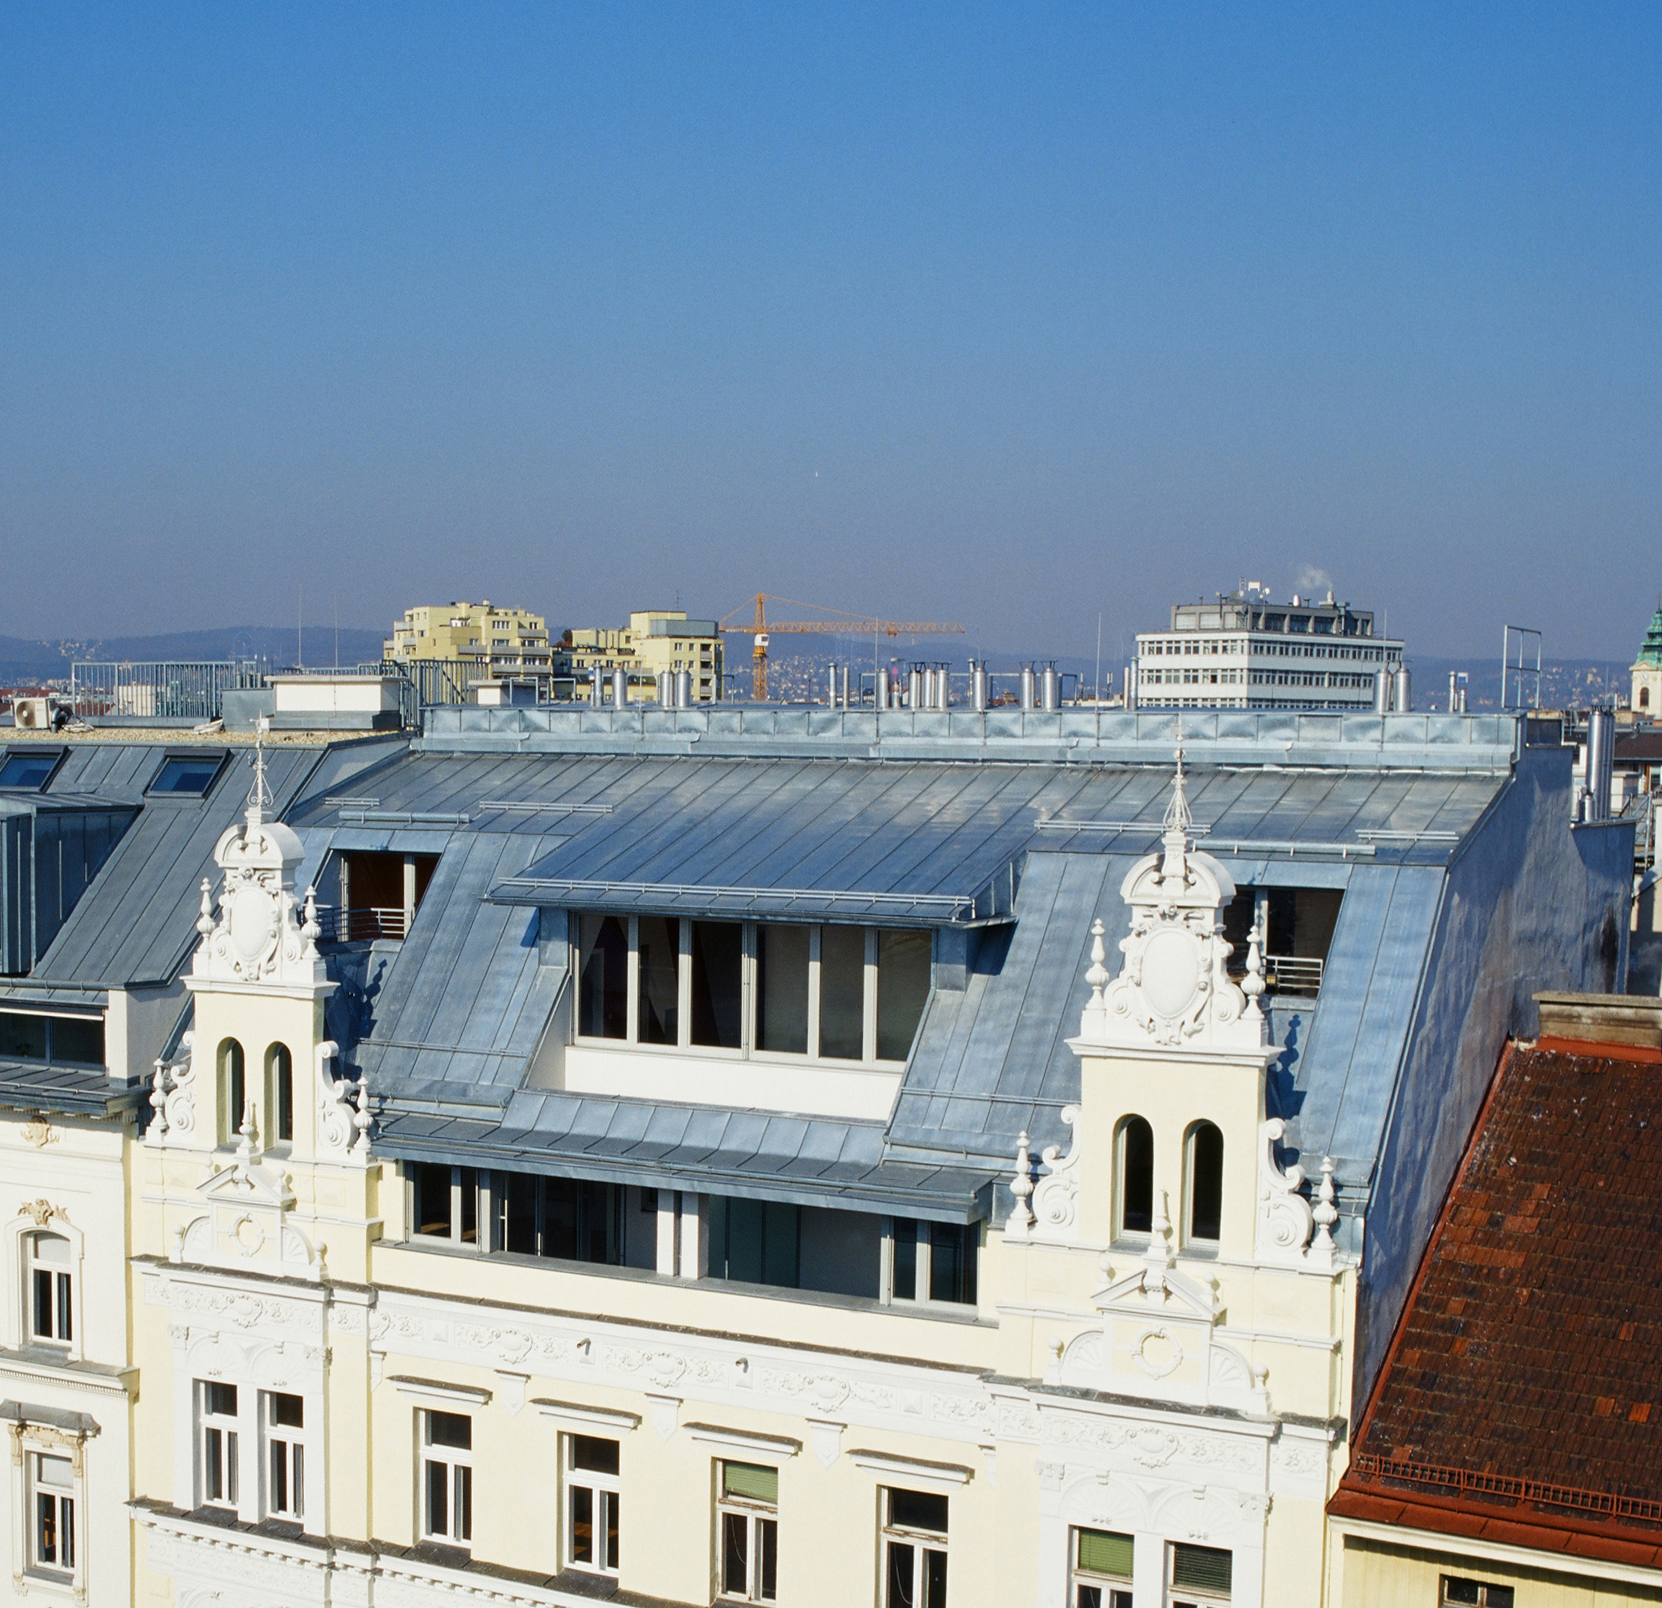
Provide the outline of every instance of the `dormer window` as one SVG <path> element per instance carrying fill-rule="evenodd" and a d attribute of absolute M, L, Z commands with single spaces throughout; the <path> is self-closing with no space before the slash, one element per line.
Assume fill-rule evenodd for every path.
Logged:
<path fill-rule="evenodd" d="M 903 1063 L 909 1055 L 930 991 L 931 938 L 926 931 L 826 924 L 753 923 L 648 915 L 626 917 L 586 911 L 578 917 L 578 1039 L 863 1063 Z"/>

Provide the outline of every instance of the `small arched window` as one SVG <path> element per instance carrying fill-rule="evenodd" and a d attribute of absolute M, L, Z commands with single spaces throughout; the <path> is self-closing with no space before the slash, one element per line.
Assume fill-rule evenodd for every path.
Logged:
<path fill-rule="evenodd" d="M 1116 1157 L 1118 1184 L 1118 1233 L 1151 1233 L 1153 1212 L 1154 1143 L 1150 1124 L 1139 1116 L 1128 1116 L 1121 1121 L 1117 1133 Z"/>
<path fill-rule="evenodd" d="M 267 1119 L 272 1125 L 272 1139 L 276 1142 L 292 1142 L 294 1100 L 292 1060 L 288 1047 L 281 1043 L 273 1043 L 266 1052 L 265 1065 Z"/>
<path fill-rule="evenodd" d="M 219 1045 L 218 1060 L 220 1107 L 220 1143 L 234 1142 L 243 1120 L 246 1094 L 244 1053 L 240 1042 L 233 1038 L 227 1038 Z"/>
<path fill-rule="evenodd" d="M 1648 686 L 1642 686 L 1639 691 L 1639 696 L 1638 703 L 1640 708 L 1648 708 L 1650 701 L 1650 690 Z"/>
<path fill-rule="evenodd" d="M 1221 1236 L 1224 1143 L 1222 1133 L 1215 1124 L 1202 1121 L 1190 1130 L 1187 1146 L 1187 1187 L 1186 1238 L 1192 1242 L 1217 1242 Z"/>
<path fill-rule="evenodd" d="M 59 1234 L 42 1232 L 28 1236 L 28 1297 L 30 1333 L 34 1339 L 67 1345 L 73 1338 L 73 1251 L 69 1239 Z"/>

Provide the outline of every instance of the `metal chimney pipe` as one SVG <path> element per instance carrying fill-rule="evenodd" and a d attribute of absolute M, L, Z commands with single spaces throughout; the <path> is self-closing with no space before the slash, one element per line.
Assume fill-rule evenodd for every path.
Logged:
<path fill-rule="evenodd" d="M 1020 707 L 1024 710 L 1033 710 L 1036 706 L 1036 680 L 1033 666 L 1029 664 L 1023 666 L 1020 673 Z"/>
<path fill-rule="evenodd" d="M 693 702 L 692 693 L 692 675 L 690 669 L 683 669 L 675 672 L 675 706 L 679 708 L 690 708 Z"/>
<path fill-rule="evenodd" d="M 839 703 L 842 708 L 847 709 L 850 704 L 849 668 L 846 664 L 839 667 L 838 675 L 839 683 Z"/>
<path fill-rule="evenodd" d="M 1389 713 L 1391 701 L 1391 687 L 1388 672 L 1380 668 L 1374 674 L 1374 712 L 1381 714 Z"/>
<path fill-rule="evenodd" d="M 1449 689 L 1447 711 L 1451 713 L 1455 712 L 1456 702 L 1456 688 L 1457 672 L 1451 671 L 1448 677 L 1448 685 Z"/>
<path fill-rule="evenodd" d="M 890 706 L 890 678 L 886 667 L 879 667 L 874 674 L 874 710 L 887 710 Z"/>
<path fill-rule="evenodd" d="M 1138 706 L 1138 694 L 1136 661 L 1131 661 L 1126 667 L 1124 674 L 1124 708 L 1129 711 L 1134 711 Z"/>
<path fill-rule="evenodd" d="M 1393 684 L 1392 705 L 1395 712 L 1408 712 L 1412 710 L 1411 672 L 1407 667 L 1399 665 L 1392 678 Z"/>
<path fill-rule="evenodd" d="M 915 710 L 922 706 L 924 669 L 921 665 L 913 664 L 908 678 L 907 699 L 908 707 Z"/>
<path fill-rule="evenodd" d="M 616 667 L 612 673 L 611 700 L 613 709 L 625 709 L 628 704 L 628 682 L 627 671 L 621 667 Z"/>
<path fill-rule="evenodd" d="M 672 672 L 666 670 L 658 673 L 656 680 L 657 692 L 657 697 L 660 708 L 669 708 L 674 706 L 674 684 Z"/>
<path fill-rule="evenodd" d="M 1059 677 L 1053 663 L 1045 665 L 1042 678 L 1042 708 L 1048 712 L 1060 710 Z"/>
<path fill-rule="evenodd" d="M 838 679 L 836 662 L 833 660 L 828 662 L 827 671 L 827 705 L 834 708 L 837 704 Z"/>
<path fill-rule="evenodd" d="M 978 711 L 986 711 L 989 701 L 988 673 L 984 662 L 971 661 L 971 691 L 973 708 Z"/>
<path fill-rule="evenodd" d="M 599 664 L 594 664 L 591 668 L 590 702 L 592 707 L 598 708 L 603 706 L 604 696 L 602 674 Z"/>
<path fill-rule="evenodd" d="M 1596 821 L 1609 820 L 1611 815 L 1614 745 L 1614 718 L 1611 710 L 1595 709 L 1589 712 L 1586 752 L 1586 786 L 1588 794 L 1588 819 Z"/>
<path fill-rule="evenodd" d="M 1458 687 L 1457 700 L 1457 708 L 1459 713 L 1463 714 L 1467 713 L 1467 704 L 1468 688 L 1464 686 Z"/>

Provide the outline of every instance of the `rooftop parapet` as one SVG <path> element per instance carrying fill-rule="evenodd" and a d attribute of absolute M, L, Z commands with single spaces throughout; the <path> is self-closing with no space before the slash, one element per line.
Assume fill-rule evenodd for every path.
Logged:
<path fill-rule="evenodd" d="M 1199 763 L 1501 772 L 1509 768 L 1525 743 L 1524 719 L 1519 714 L 1348 713 L 1263 710 L 987 710 L 849 710 L 811 706 L 730 704 L 695 708 L 548 706 L 533 708 L 442 707 L 426 709 L 419 748 L 433 752 L 702 754 L 711 756 L 1044 761 L 1168 766 L 1178 739 Z"/>

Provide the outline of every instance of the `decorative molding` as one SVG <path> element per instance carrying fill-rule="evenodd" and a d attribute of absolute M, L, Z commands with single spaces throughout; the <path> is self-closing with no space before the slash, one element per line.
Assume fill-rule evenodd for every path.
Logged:
<path fill-rule="evenodd" d="M 599 1408 L 544 1398 L 535 1398 L 531 1403 L 541 1414 L 561 1427 L 585 1434 L 596 1428 L 606 1429 L 619 1433 L 633 1432 L 642 1420 L 638 1413 Z"/>
<path fill-rule="evenodd" d="M 1258 1132 L 1258 1198 L 1256 1228 L 1256 1254 L 1261 1261 L 1297 1265 L 1301 1264 L 1313 1229 L 1313 1215 L 1310 1205 L 1299 1192 L 1306 1176 L 1297 1164 L 1283 1170 L 1276 1162 L 1275 1146 L 1285 1135 L 1285 1123 L 1278 1117 L 1261 1122 Z"/>
<path fill-rule="evenodd" d="M 824 1468 L 831 1468 L 841 1454 L 841 1441 L 847 1427 L 843 1422 L 820 1418 L 808 1418 L 804 1420 L 808 1427 L 813 1451 L 816 1458 Z"/>
<path fill-rule="evenodd" d="M 19 1128 L 20 1137 L 38 1149 L 43 1148 L 47 1145 L 59 1142 L 60 1138 L 59 1132 L 51 1127 L 46 1114 L 43 1111 Z"/>
<path fill-rule="evenodd" d="M 690 1423 L 683 1427 L 691 1440 L 729 1450 L 785 1459 L 795 1457 L 802 1450 L 802 1442 L 788 1437 L 766 1435 L 731 1429 L 709 1424 Z M 842 1426 L 834 1426 L 840 1431 Z"/>
<path fill-rule="evenodd" d="M 1268 1060 L 1268 1024 L 1257 1002 L 1263 989 L 1255 943 L 1249 947 L 1248 974 L 1243 988 L 1228 978 L 1229 944 L 1221 931 L 1221 911 L 1237 891 L 1222 863 L 1191 845 L 1182 751 L 1179 746 L 1161 851 L 1140 858 L 1123 879 L 1120 897 L 1131 910 L 1130 932 L 1118 943 L 1124 958 L 1119 977 L 1111 979 L 1106 969 L 1101 922 L 1093 923 L 1092 963 L 1085 976 L 1092 989 L 1074 1046 L 1081 1054 L 1097 1049 L 1157 1050 L 1164 1056 L 1229 1053 Z"/>
<path fill-rule="evenodd" d="M 419 1399 L 483 1406 L 488 1405 L 492 1398 L 492 1392 L 486 1388 L 460 1385 L 401 1375 L 387 1376 L 387 1382 L 393 1384 L 399 1394 Z"/>
<path fill-rule="evenodd" d="M 1014 1172 L 1008 1186 L 1015 1202 L 1006 1225 L 1006 1238 L 1016 1240 L 1027 1238 L 1035 1222 L 1034 1214 L 1029 1205 L 1029 1198 L 1033 1195 L 1035 1187 L 1032 1175 L 1032 1165 L 1029 1148 L 1029 1133 L 1025 1129 L 1019 1134 Z"/>
<path fill-rule="evenodd" d="M 1029 1238 L 1071 1241 L 1077 1238 L 1081 1159 L 1083 1143 L 1080 1106 L 1071 1104 L 1060 1111 L 1061 1120 L 1070 1130 L 1071 1142 L 1068 1154 L 1063 1158 L 1059 1145 L 1046 1146 L 1041 1155 L 1041 1162 L 1049 1171 L 1033 1186 L 1031 1212 L 1036 1221 Z"/>
<path fill-rule="evenodd" d="M 17 1215 L 30 1217 L 38 1228 L 45 1228 L 52 1219 L 56 1218 L 68 1222 L 67 1210 L 50 1202 L 43 1197 L 30 1202 L 24 1203 L 18 1207 Z"/>
<path fill-rule="evenodd" d="M 530 1375 L 498 1369 L 496 1375 L 499 1381 L 502 1400 L 510 1416 L 517 1416 L 526 1404 L 526 1392 Z"/>
<path fill-rule="evenodd" d="M 679 1425 L 679 1413 L 683 1398 L 665 1394 L 647 1393 L 647 1400 L 654 1430 L 662 1441 L 667 1441 L 674 1436 Z"/>
<path fill-rule="evenodd" d="M 966 1485 L 974 1476 L 974 1470 L 967 1466 L 907 1458 L 867 1449 L 856 1449 L 849 1452 L 850 1459 L 857 1467 L 924 1483 L 943 1484 L 956 1487 Z"/>

